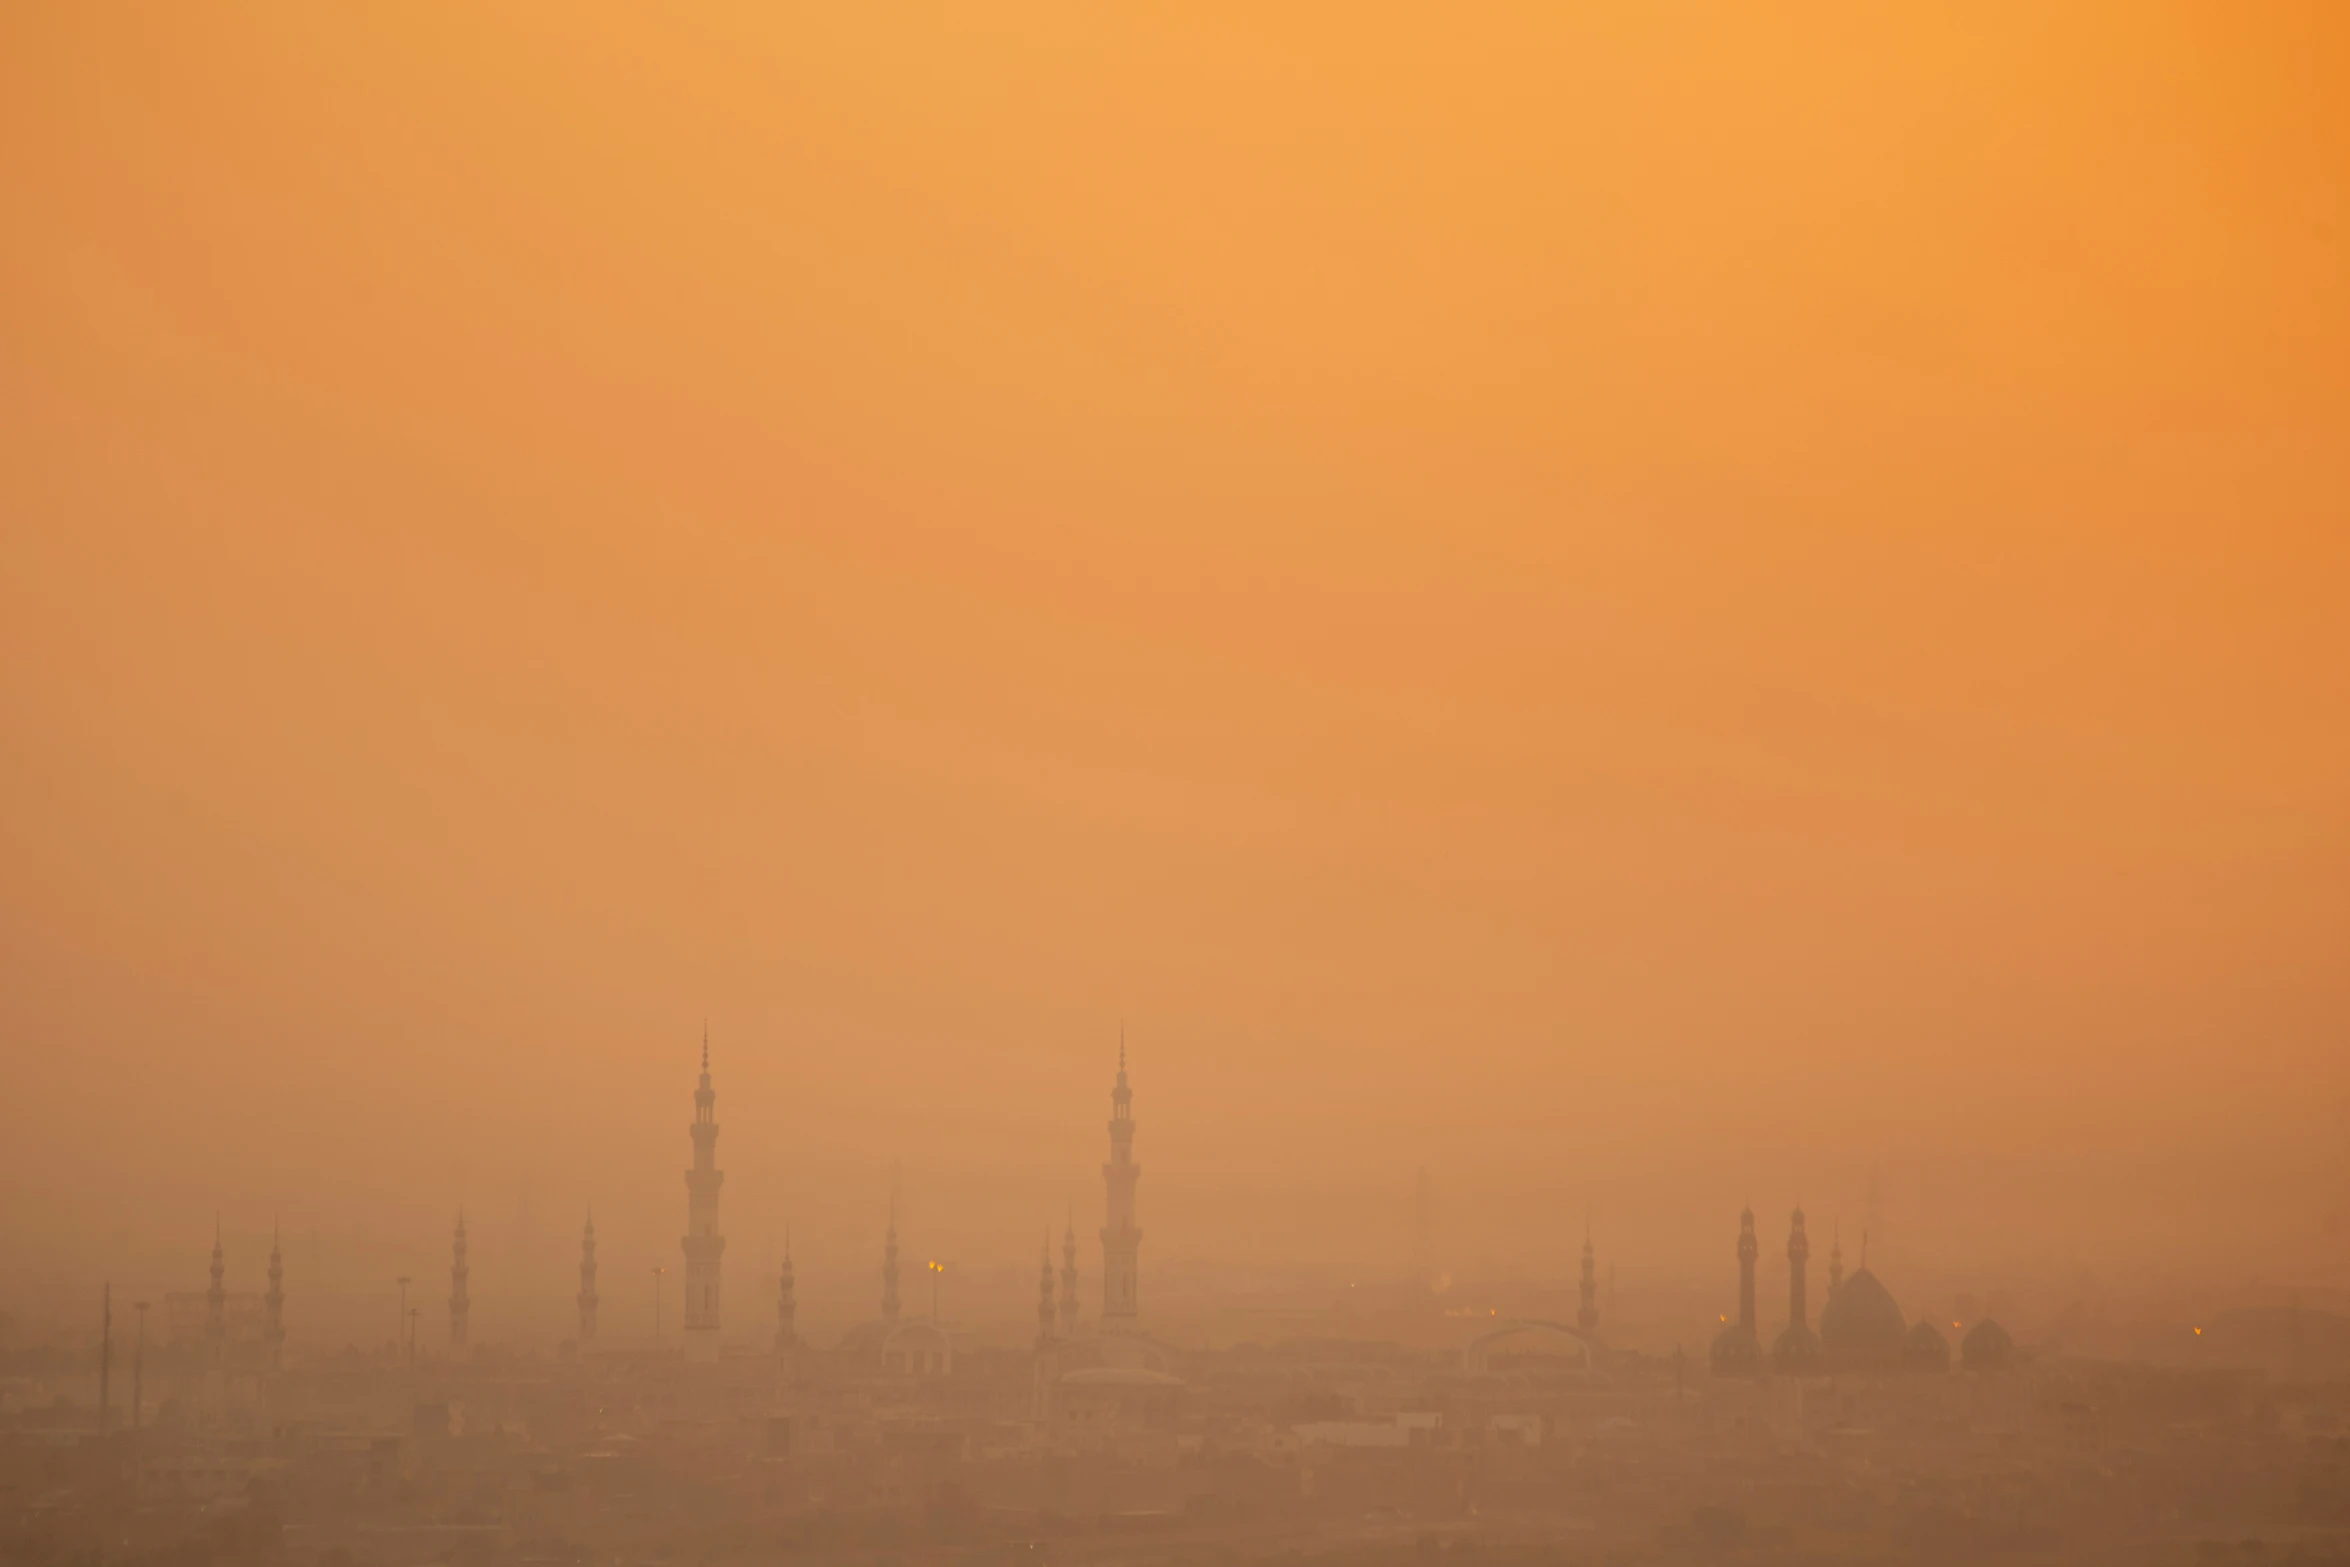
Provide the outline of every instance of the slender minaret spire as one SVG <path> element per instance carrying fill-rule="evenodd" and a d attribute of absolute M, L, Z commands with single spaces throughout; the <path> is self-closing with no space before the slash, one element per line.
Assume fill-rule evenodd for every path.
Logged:
<path fill-rule="evenodd" d="M 708 1032 L 705 1024 L 701 1069 L 694 1097 L 695 1115 L 690 1130 L 695 1164 L 684 1176 L 689 1194 L 688 1230 L 681 1243 L 686 1260 L 683 1317 L 687 1359 L 713 1364 L 719 1357 L 721 1259 L 725 1243 L 718 1226 L 719 1195 L 724 1176 L 714 1163 L 719 1128 L 714 1118 L 715 1097 L 710 1070 Z"/>
<path fill-rule="evenodd" d="M 779 1354 L 788 1353 L 797 1347 L 795 1275 L 790 1232 L 787 1226 L 779 1277 L 776 1349 Z"/>
<path fill-rule="evenodd" d="M 1056 1309 L 1049 1223 L 1044 1234 L 1039 1281 L 1037 1348 L 1041 1351 L 1049 1350 L 1055 1340 Z"/>
<path fill-rule="evenodd" d="M 1068 1215 L 1064 1238 L 1059 1311 L 1059 1326 L 1061 1337 L 1074 1338 L 1078 1315 L 1077 1245 L 1074 1233 L 1073 1203 Z"/>
<path fill-rule="evenodd" d="M 283 1317 L 284 1298 L 281 1235 L 279 1227 L 273 1223 L 272 1245 L 267 1268 L 267 1290 L 264 1297 L 265 1317 L 264 1333 L 270 1365 L 274 1369 L 282 1366 L 285 1331 Z"/>
<path fill-rule="evenodd" d="M 1809 1250 L 1803 1211 L 1799 1207 L 1793 1211 L 1787 1253 L 1790 1266 L 1790 1323 L 1795 1329 L 1807 1328 L 1806 1272 Z"/>
<path fill-rule="evenodd" d="M 219 1217 L 216 1213 L 216 1229 L 214 1245 L 211 1251 L 208 1288 L 206 1292 L 206 1334 L 208 1358 L 217 1370 L 226 1357 L 226 1294 L 224 1284 L 224 1261 Z"/>
<path fill-rule="evenodd" d="M 456 1219 L 452 1242 L 451 1291 L 448 1302 L 449 1316 L 449 1347 L 453 1358 L 463 1358 L 468 1349 L 470 1300 L 467 1225 L 461 1208 Z"/>
<path fill-rule="evenodd" d="M 99 1429 L 102 1433 L 109 1428 L 111 1421 L 110 1396 L 111 1361 L 111 1282 L 107 1281 L 102 1284 L 102 1307 L 98 1423 Z"/>
<path fill-rule="evenodd" d="M 885 1238 L 882 1272 L 882 1316 L 885 1321 L 895 1321 L 900 1313 L 898 1239 L 896 1222 L 898 1205 L 896 1179 L 893 1173 L 888 1222 Z"/>
<path fill-rule="evenodd" d="M 1586 1234 L 1581 1257 L 1580 1280 L 1580 1303 L 1577 1321 L 1578 1328 L 1587 1338 L 1595 1334 L 1599 1323 L 1596 1263 L 1589 1214 L 1587 1210 Z"/>
<path fill-rule="evenodd" d="M 1121 1026 L 1119 1066 L 1112 1094 L 1113 1114 L 1109 1124 L 1112 1157 L 1103 1167 L 1107 1195 L 1105 1228 L 1101 1231 L 1104 1251 L 1104 1325 L 1131 1325 L 1138 1314 L 1138 1254 L 1142 1233 L 1135 1223 L 1135 1189 L 1140 1171 L 1132 1159 L 1133 1121 L 1123 1031 Z"/>
<path fill-rule="evenodd" d="M 580 1287 L 576 1299 L 578 1314 L 578 1340 L 582 1348 L 594 1344 L 598 1338 L 600 1297 L 597 1286 L 597 1240 L 591 1207 L 585 1218 L 579 1274 Z"/>
<path fill-rule="evenodd" d="M 1412 1283 L 1420 1292 L 1432 1292 L 1436 1277 L 1435 1250 L 1435 1196 L 1433 1182 L 1426 1165 L 1417 1168 L 1414 1182 L 1412 1254 Z"/>
<path fill-rule="evenodd" d="M 1832 1241 L 1827 1279 L 1827 1299 L 1832 1302 L 1843 1282 L 1844 1272 L 1840 1238 L 1840 1220 L 1832 1230 Z"/>
<path fill-rule="evenodd" d="M 1740 1266 L 1740 1293 L 1739 1298 L 1740 1326 L 1748 1336 L 1758 1335 L 1756 1287 L 1756 1265 L 1759 1253 L 1754 1214 L 1750 1205 L 1742 1211 L 1737 1253 Z"/>

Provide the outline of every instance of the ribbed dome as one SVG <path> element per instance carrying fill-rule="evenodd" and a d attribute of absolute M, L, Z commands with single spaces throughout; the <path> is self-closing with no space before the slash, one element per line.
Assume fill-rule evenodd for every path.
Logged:
<path fill-rule="evenodd" d="M 1739 1324 L 1731 1324 L 1723 1329 L 1713 1341 L 1710 1352 L 1711 1367 L 1714 1375 L 1754 1377 L 1761 1373 L 1763 1362 L 1762 1349 L 1756 1337 Z"/>
<path fill-rule="evenodd" d="M 1827 1303 L 1820 1316 L 1819 1338 L 1826 1351 L 1900 1352 L 1908 1333 L 1903 1314 L 1887 1288 L 1865 1267 L 1846 1278 Z"/>
<path fill-rule="evenodd" d="M 2013 1341 L 2009 1334 L 1993 1320 L 1987 1318 L 1977 1323 L 1965 1336 L 1961 1346 L 1962 1364 L 1967 1371 L 1989 1371 L 2003 1369 L 2009 1361 L 2013 1348 Z"/>
<path fill-rule="evenodd" d="M 1918 1370 L 1946 1371 L 1950 1362 L 1951 1352 L 1946 1337 L 1930 1322 L 1921 1320 L 1909 1330 L 1901 1349 L 1902 1359 L 1905 1365 Z"/>

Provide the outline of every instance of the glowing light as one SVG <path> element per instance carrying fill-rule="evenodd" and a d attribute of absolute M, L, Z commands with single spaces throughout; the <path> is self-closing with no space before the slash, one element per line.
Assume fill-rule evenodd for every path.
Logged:
<path fill-rule="evenodd" d="M 2202 1336 L 2203 1330 L 2199 1325 L 2193 1329 L 2194 1334 L 2198 1336 Z"/>

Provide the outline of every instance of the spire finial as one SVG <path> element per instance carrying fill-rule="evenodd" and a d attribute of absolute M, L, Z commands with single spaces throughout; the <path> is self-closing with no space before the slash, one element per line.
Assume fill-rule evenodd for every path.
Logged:
<path fill-rule="evenodd" d="M 702 1070 L 706 1075 L 709 1070 L 709 1037 L 707 1019 L 705 1023 L 702 1042 L 701 1065 Z"/>

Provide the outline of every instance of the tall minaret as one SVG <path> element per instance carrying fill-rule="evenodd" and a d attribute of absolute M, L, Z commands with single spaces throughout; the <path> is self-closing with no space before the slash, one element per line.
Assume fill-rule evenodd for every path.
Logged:
<path fill-rule="evenodd" d="M 451 1276 L 451 1291 L 449 1299 L 449 1345 L 453 1358 L 464 1358 L 469 1342 L 469 1271 L 467 1226 L 460 1208 L 453 1234 Z"/>
<path fill-rule="evenodd" d="M 578 1341 L 583 1347 L 594 1344 L 598 1338 L 600 1297 L 597 1287 L 597 1244 L 591 1209 L 584 1223 L 579 1271 L 580 1288 L 576 1298 L 578 1313 Z"/>
<path fill-rule="evenodd" d="M 282 1365 L 285 1332 L 283 1318 L 282 1254 L 279 1229 L 273 1224 L 272 1246 L 267 1269 L 267 1290 L 264 1297 L 265 1317 L 264 1334 L 270 1365 L 274 1370 Z"/>
<path fill-rule="evenodd" d="M 1595 1253 L 1588 1213 L 1586 1234 L 1581 1257 L 1580 1286 L 1580 1303 L 1577 1321 L 1578 1328 L 1587 1339 L 1595 1334 L 1600 1319 L 1597 1303 L 1597 1281 Z"/>
<path fill-rule="evenodd" d="M 1121 1037 L 1118 1073 L 1112 1095 L 1113 1115 L 1109 1124 L 1112 1157 L 1103 1167 L 1106 1186 L 1106 1222 L 1102 1234 L 1104 1253 L 1104 1326 L 1131 1325 L 1138 1315 L 1138 1252 L 1142 1235 L 1135 1223 L 1135 1186 L 1140 1172 L 1130 1156 L 1134 1131 L 1124 1043 Z"/>
<path fill-rule="evenodd" d="M 1756 1265 L 1759 1253 L 1754 1214 L 1750 1205 L 1742 1211 L 1737 1253 L 1740 1266 L 1740 1291 L 1739 1298 L 1740 1326 L 1748 1336 L 1758 1336 L 1756 1288 Z"/>
<path fill-rule="evenodd" d="M 787 1353 L 797 1347 L 795 1277 L 790 1234 L 787 1228 L 779 1278 L 777 1339 L 776 1346 L 778 1354 Z"/>
<path fill-rule="evenodd" d="M 684 1337 L 688 1360 L 715 1363 L 719 1353 L 720 1301 L 720 1264 L 725 1242 L 718 1229 L 719 1192 L 724 1176 L 714 1165 L 718 1126 L 714 1119 L 714 1093 L 709 1066 L 708 1037 L 705 1029 L 701 1071 L 694 1096 L 695 1118 L 690 1130 L 695 1164 L 685 1177 L 689 1195 L 689 1228 L 681 1244 L 687 1262 L 684 1289 Z"/>
<path fill-rule="evenodd" d="M 1062 1338 L 1074 1338 L 1078 1315 L 1077 1243 L 1074 1238 L 1073 1205 L 1067 1221 L 1064 1238 L 1059 1311 L 1059 1327 Z"/>
<path fill-rule="evenodd" d="M 1827 1280 L 1828 1286 L 1827 1298 L 1832 1302 L 1843 1281 L 1844 1271 L 1840 1240 L 1840 1220 L 1833 1233 Z"/>
<path fill-rule="evenodd" d="M 1793 1328 L 1801 1329 L 1807 1326 L 1806 1272 L 1809 1253 L 1804 1214 L 1799 1207 L 1793 1211 L 1787 1252 L 1790 1268 L 1790 1321 Z"/>
<path fill-rule="evenodd" d="M 219 1369 L 226 1358 L 226 1328 L 224 1274 L 224 1260 L 219 1219 L 216 1214 L 216 1233 L 210 1259 L 209 1284 L 206 1294 L 206 1335 L 208 1356 L 214 1369 Z"/>
<path fill-rule="evenodd" d="M 1039 1293 L 1037 1312 L 1037 1347 L 1040 1352 L 1048 1351 L 1055 1342 L 1056 1311 L 1049 1222 L 1045 1232 L 1040 1266 Z"/>
<path fill-rule="evenodd" d="M 897 1195 L 894 1174 L 892 1186 L 882 1268 L 882 1319 L 894 1322 L 900 1315 L 898 1240 L 896 1225 Z"/>

